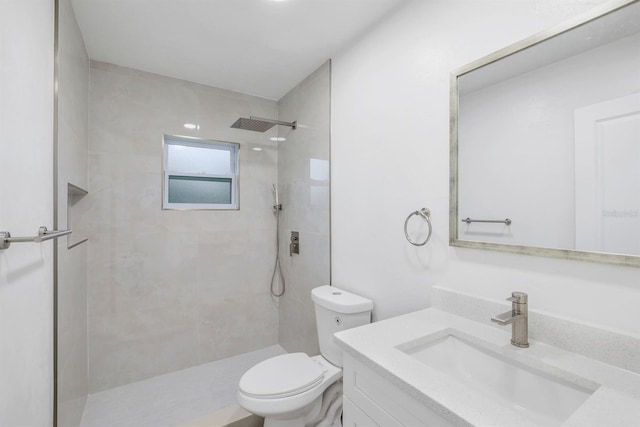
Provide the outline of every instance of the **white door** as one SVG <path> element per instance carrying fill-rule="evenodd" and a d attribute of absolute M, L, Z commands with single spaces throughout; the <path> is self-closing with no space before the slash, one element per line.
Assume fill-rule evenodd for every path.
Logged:
<path fill-rule="evenodd" d="M 53 227 L 53 161 L 54 0 L 0 0 L 0 231 L 9 231 L 14 236 L 32 236 L 37 234 L 39 226 Z M 51 426 L 53 421 L 53 242 L 39 243 L 15 243 L 5 250 L 0 250 L 0 426 Z"/>
<path fill-rule="evenodd" d="M 634 94 L 575 110 L 576 204 L 576 249 L 583 250 L 627 254 L 640 255 L 640 94 Z"/>

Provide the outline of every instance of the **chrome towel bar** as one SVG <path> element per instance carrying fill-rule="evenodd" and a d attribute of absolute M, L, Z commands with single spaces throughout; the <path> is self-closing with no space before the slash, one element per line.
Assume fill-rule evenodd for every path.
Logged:
<path fill-rule="evenodd" d="M 10 232 L 6 231 L 0 231 L 0 250 L 8 249 L 12 243 L 34 242 L 39 243 L 73 233 L 71 229 L 58 231 L 56 230 L 48 231 L 47 227 L 41 225 L 37 236 L 23 237 L 12 237 Z"/>
<path fill-rule="evenodd" d="M 462 219 L 461 222 L 465 222 L 465 223 L 469 224 L 473 222 L 486 223 L 503 223 L 507 225 L 511 225 L 512 221 L 512 220 L 508 218 L 504 220 L 478 220 L 467 218 L 466 219 Z"/>
<path fill-rule="evenodd" d="M 404 230 L 405 236 L 408 242 L 415 246 L 422 246 L 426 244 L 430 239 L 432 232 L 432 224 L 430 218 L 430 210 L 427 208 L 422 208 L 421 210 L 412 212 L 406 219 L 404 225 Z M 408 234 L 407 227 L 410 218 L 415 215 L 419 215 L 418 216 L 423 218 L 427 223 L 429 228 L 429 231 L 425 241 L 420 243 L 412 241 Z"/>

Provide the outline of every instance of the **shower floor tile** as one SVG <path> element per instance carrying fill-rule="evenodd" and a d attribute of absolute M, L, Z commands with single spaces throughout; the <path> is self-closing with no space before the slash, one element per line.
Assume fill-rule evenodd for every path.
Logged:
<path fill-rule="evenodd" d="M 243 373 L 257 363 L 270 357 L 286 353 L 282 347 L 276 345 L 270 347 L 153 378 L 119 387 L 88 396 L 80 427 L 172 427 L 192 420 L 236 403 L 235 397 L 236 387 Z"/>

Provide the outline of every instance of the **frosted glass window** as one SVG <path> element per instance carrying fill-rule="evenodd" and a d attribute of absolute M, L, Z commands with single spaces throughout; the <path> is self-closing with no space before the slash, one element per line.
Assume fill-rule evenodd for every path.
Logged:
<path fill-rule="evenodd" d="M 167 167 L 170 171 L 195 174 L 228 174 L 232 173 L 232 154 L 230 150 L 207 147 L 190 146 L 173 144 L 168 144 L 168 158 Z"/>
<path fill-rule="evenodd" d="M 168 181 L 169 183 L 169 203 L 184 203 L 207 204 L 231 204 L 232 180 L 227 178 L 192 177 L 178 176 L 170 176 Z"/>
<path fill-rule="evenodd" d="M 163 209 L 238 209 L 238 144 L 192 138 L 164 136 L 164 176 Z"/>

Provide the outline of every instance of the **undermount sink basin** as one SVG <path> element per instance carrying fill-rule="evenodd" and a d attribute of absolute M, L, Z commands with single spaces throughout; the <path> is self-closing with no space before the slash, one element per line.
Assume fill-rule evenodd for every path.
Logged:
<path fill-rule="evenodd" d="M 595 390 L 588 390 L 527 366 L 502 355 L 484 349 L 448 331 L 448 333 L 438 336 L 426 343 L 409 343 L 396 347 L 400 350 L 428 366 L 497 399 L 536 423 L 542 425 L 560 425 L 569 418 L 574 411 L 586 401 Z"/>

